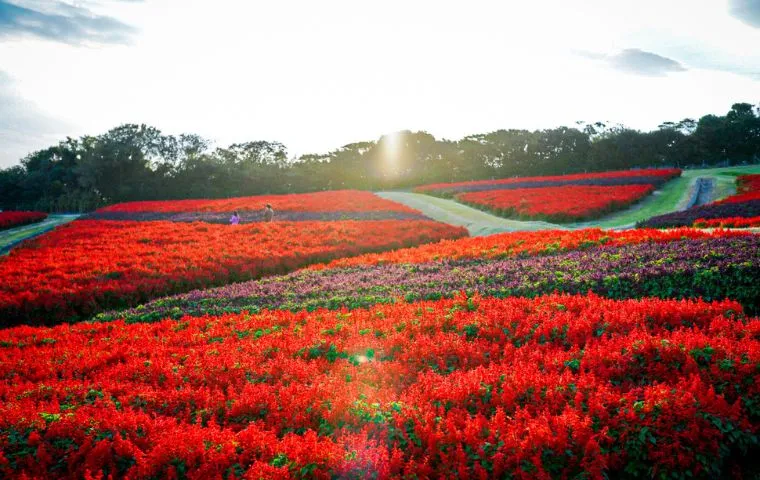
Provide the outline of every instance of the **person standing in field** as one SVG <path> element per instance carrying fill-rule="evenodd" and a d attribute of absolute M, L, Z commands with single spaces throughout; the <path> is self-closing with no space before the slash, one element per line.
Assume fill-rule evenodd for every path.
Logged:
<path fill-rule="evenodd" d="M 274 216 L 274 212 L 270 204 L 266 204 L 266 206 L 264 210 L 264 221 L 267 222 L 272 222 Z"/>
<path fill-rule="evenodd" d="M 240 220 L 240 218 L 237 211 L 234 211 L 232 216 L 230 220 L 231 225 L 235 225 L 239 224 Z"/>

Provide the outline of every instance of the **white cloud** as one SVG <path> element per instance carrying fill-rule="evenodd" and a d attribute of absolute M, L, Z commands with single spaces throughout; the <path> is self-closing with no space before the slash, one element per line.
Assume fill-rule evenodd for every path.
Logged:
<path fill-rule="evenodd" d="M 593 60 L 598 60 L 604 62 L 612 67 L 622 71 L 647 76 L 662 76 L 669 73 L 686 71 L 687 69 L 677 61 L 651 52 L 647 52 L 639 49 L 626 49 L 614 55 L 599 54 L 592 52 L 579 52 L 580 55 Z"/>

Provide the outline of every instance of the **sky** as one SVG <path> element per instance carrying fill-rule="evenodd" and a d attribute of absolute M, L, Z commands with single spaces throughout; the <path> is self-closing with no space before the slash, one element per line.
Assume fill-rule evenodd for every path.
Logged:
<path fill-rule="evenodd" d="M 285 143 L 291 156 L 328 152 L 348 143 L 377 139 L 383 134 L 400 130 L 424 130 L 439 138 L 455 139 L 505 128 L 550 128 L 582 121 L 607 121 L 649 131 L 664 121 L 697 118 L 708 113 L 724 114 L 736 102 L 760 103 L 760 0 L 561 0 L 377 1 L 107 0 L 0 0 L 0 168 L 16 165 L 23 156 L 71 136 L 98 134 L 123 123 L 147 123 L 169 134 L 198 133 L 220 146 L 242 141 L 269 140 Z"/>

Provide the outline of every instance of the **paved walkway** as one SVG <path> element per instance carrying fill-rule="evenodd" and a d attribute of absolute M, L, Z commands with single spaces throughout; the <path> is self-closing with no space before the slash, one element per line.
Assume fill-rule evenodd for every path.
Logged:
<path fill-rule="evenodd" d="M 34 237 L 51 230 L 58 226 L 70 222 L 80 216 L 79 215 L 49 215 L 46 219 L 41 222 L 22 226 L 6 230 L 0 231 L 0 255 L 5 254 L 22 241 Z"/>
<path fill-rule="evenodd" d="M 563 226 L 541 221 L 522 221 L 506 219 L 450 200 L 421 194 L 402 192 L 379 192 L 378 195 L 384 198 L 401 203 L 418 210 L 427 216 L 438 221 L 467 228 L 471 236 L 484 236 L 502 232 L 546 230 L 551 229 L 566 229 Z"/>

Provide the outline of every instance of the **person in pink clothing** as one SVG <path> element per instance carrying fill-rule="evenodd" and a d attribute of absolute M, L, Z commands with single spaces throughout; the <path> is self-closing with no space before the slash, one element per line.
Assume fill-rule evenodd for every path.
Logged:
<path fill-rule="evenodd" d="M 235 225 L 239 224 L 240 220 L 240 218 L 237 211 L 235 211 L 232 216 L 230 220 L 231 225 Z"/>

